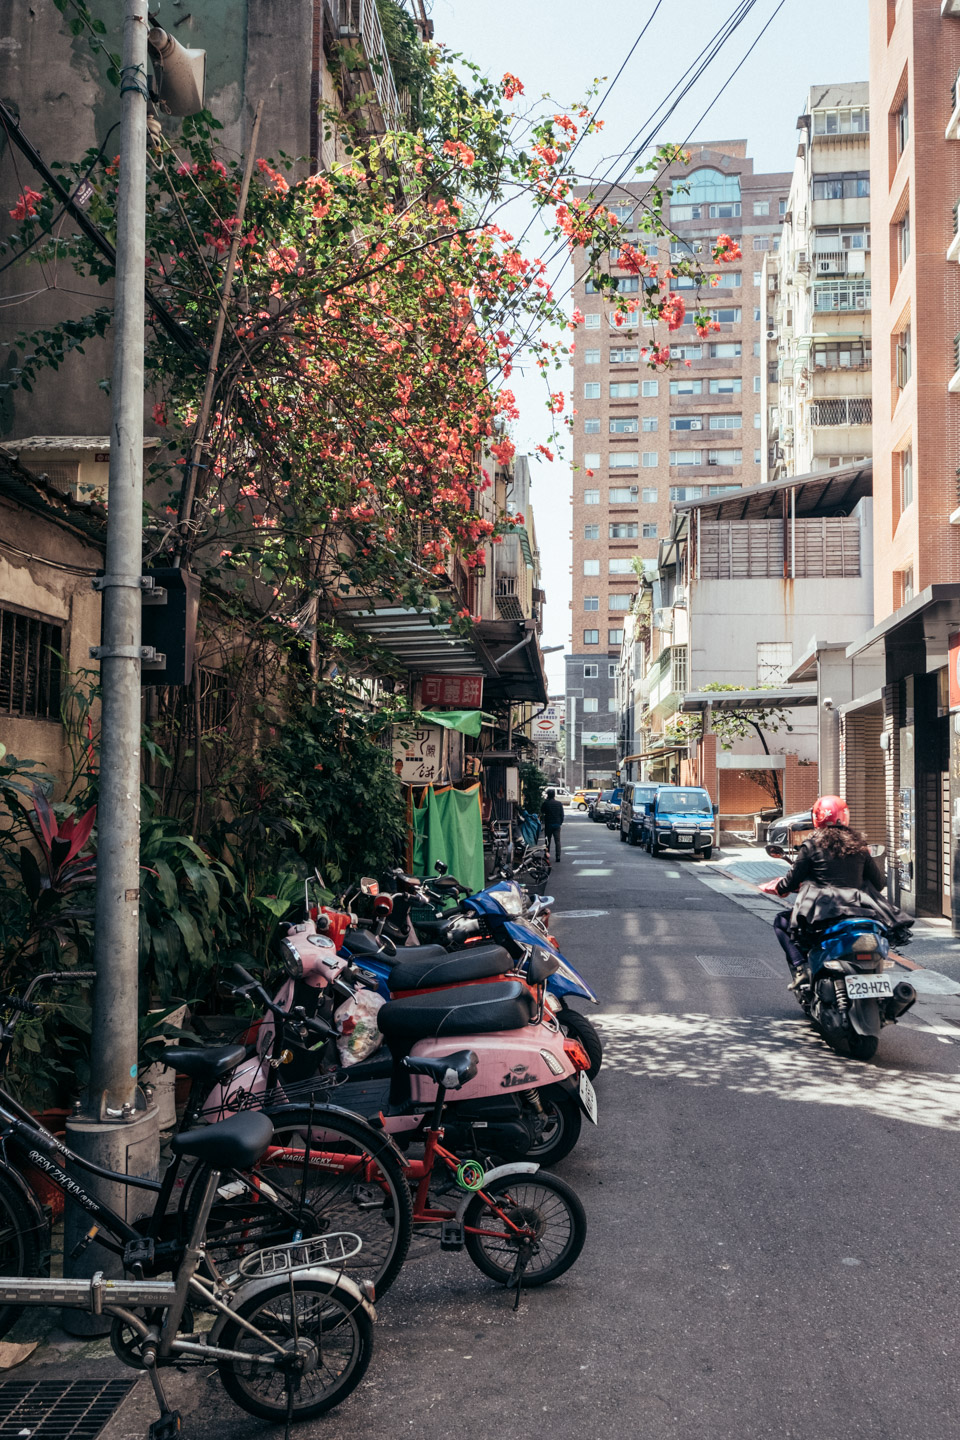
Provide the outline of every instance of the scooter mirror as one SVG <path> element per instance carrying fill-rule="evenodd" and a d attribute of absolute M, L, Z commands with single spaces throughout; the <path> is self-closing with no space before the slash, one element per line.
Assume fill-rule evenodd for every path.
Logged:
<path fill-rule="evenodd" d="M 441 876 L 446 875 L 448 871 L 448 866 L 439 859 L 435 861 L 435 871 Z"/>
<path fill-rule="evenodd" d="M 366 896 L 372 897 L 379 895 L 379 886 L 377 881 L 372 877 L 362 877 L 360 881 L 360 892 Z"/>
<path fill-rule="evenodd" d="M 886 854 L 886 847 L 882 844 L 871 844 L 869 848 L 870 855 L 877 860 Z"/>
<path fill-rule="evenodd" d="M 767 854 L 774 858 L 783 858 L 785 855 L 784 847 L 776 844 L 769 844 L 765 846 L 765 848 Z"/>

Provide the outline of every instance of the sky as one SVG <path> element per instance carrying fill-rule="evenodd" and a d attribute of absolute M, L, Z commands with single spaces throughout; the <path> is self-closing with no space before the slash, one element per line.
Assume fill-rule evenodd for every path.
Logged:
<path fill-rule="evenodd" d="M 497 79 L 508 70 L 523 80 L 527 101 L 545 93 L 565 104 L 580 99 L 596 78 L 613 79 L 653 11 L 650 27 L 603 104 L 604 131 L 583 144 L 577 154 L 584 173 L 603 174 L 610 157 L 623 152 L 724 19 L 743 7 L 731 0 L 549 0 L 427 0 L 438 41 L 466 55 Z M 655 137 L 655 142 L 745 138 L 757 171 L 791 171 L 797 149 L 796 120 L 810 85 L 868 79 L 868 0 L 754 0 L 748 15 L 703 77 Z M 533 464 L 533 503 L 547 600 L 542 644 L 569 646 L 571 576 L 570 517 L 571 471 L 569 459 Z M 514 372 L 511 381 L 521 412 L 512 434 L 519 452 L 530 452 L 551 433 L 541 378 Z M 563 654 L 546 656 L 551 694 L 564 692 Z M 530 254 L 538 254 L 536 229 L 529 238 Z M 755 41 L 757 45 L 736 74 L 729 77 Z M 527 220 L 518 215 L 514 226 L 519 234 Z M 551 385 L 569 390 L 558 375 Z M 565 289 L 571 277 L 568 270 L 559 289 Z"/>

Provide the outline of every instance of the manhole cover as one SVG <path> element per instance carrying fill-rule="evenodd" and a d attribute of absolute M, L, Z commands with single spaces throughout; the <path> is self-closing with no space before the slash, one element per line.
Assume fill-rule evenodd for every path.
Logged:
<path fill-rule="evenodd" d="M 780 970 L 772 963 L 760 957 L 725 956 L 696 954 L 696 958 L 706 972 L 711 976 L 729 978 L 781 979 Z"/>
<path fill-rule="evenodd" d="M 99 1381 L 91 1380 L 58 1381 L 52 1380 L 10 1380 L 0 1384 L 0 1440 L 28 1436 L 33 1440 L 94 1440 L 113 1415 L 137 1380 L 125 1378 Z"/>

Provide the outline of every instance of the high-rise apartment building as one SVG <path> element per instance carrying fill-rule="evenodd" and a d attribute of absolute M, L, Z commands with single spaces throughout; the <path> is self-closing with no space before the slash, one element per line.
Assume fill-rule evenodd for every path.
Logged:
<path fill-rule="evenodd" d="M 633 324 L 613 325 L 609 306 L 583 277 L 583 255 L 575 254 L 574 302 L 586 318 L 578 333 L 573 369 L 573 583 L 571 652 L 567 660 L 567 780 L 571 784 L 612 782 L 617 766 L 616 674 L 625 623 L 637 588 L 636 558 L 653 563 L 669 530 L 670 503 L 754 485 L 761 479 L 761 435 L 765 347 L 761 324 L 763 255 L 775 246 L 787 206 L 789 174 L 755 175 L 743 140 L 693 145 L 689 163 L 668 167 L 656 182 L 669 198 L 663 209 L 670 239 L 660 241 L 659 263 L 701 255 L 706 275 L 717 274 L 716 288 L 705 282 L 699 297 L 720 328 L 699 338 L 690 316 L 676 332 L 632 316 Z M 637 236 L 649 185 L 597 186 L 575 192 L 602 200 Z M 719 233 L 728 233 L 741 245 L 742 261 L 716 268 L 710 250 Z M 670 342 L 673 367 L 657 373 L 639 355 L 642 346 Z M 678 279 L 674 286 L 694 311 L 698 299 L 693 280 Z M 620 291 L 638 290 L 638 278 L 621 273 L 610 256 Z M 656 246 L 639 232 L 648 255 Z"/>
<path fill-rule="evenodd" d="M 762 291 L 767 403 L 763 410 L 763 478 L 772 480 L 845 466 L 870 456 L 872 407 L 870 165 L 870 114 L 866 81 L 837 85 L 812 86 L 798 122 L 799 142 L 779 251 L 767 253 Z"/>

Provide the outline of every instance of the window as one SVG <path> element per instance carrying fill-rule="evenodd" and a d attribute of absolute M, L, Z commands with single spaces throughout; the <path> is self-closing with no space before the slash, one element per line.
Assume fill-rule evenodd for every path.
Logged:
<path fill-rule="evenodd" d="M 594 713 L 598 711 L 599 703 L 597 697 L 585 697 L 583 700 L 583 713 Z"/>
<path fill-rule="evenodd" d="M 633 568 L 632 559 L 625 557 L 613 557 L 608 560 L 608 573 L 612 575 L 624 574 L 628 575 L 633 574 Z"/>
<path fill-rule="evenodd" d="M 671 431 L 700 431 L 703 427 L 703 417 L 694 415 L 682 416 L 674 416 L 670 418 L 670 427 Z"/>
<path fill-rule="evenodd" d="M 813 175 L 813 201 L 824 200 L 868 197 L 870 193 L 870 171 L 851 172 Z"/>
<path fill-rule="evenodd" d="M 769 200 L 753 201 L 753 212 L 754 216 L 768 216 L 770 212 L 770 204 Z"/>
<path fill-rule="evenodd" d="M 609 538 L 614 539 L 629 539 L 636 538 L 638 534 L 638 526 L 637 522 L 618 522 L 609 524 Z"/>
<path fill-rule="evenodd" d="M 902 570 L 893 572 L 894 588 L 894 600 L 896 608 L 906 604 L 914 598 L 914 573 L 912 565 Z"/>
<path fill-rule="evenodd" d="M 742 284 L 742 276 L 741 272 L 722 271 L 710 277 L 711 288 L 740 288 Z"/>
<path fill-rule="evenodd" d="M 584 540 L 599 540 L 599 524 L 584 525 Z"/>
<path fill-rule="evenodd" d="M 615 679 L 617 674 L 617 668 L 616 664 L 608 664 L 608 678 Z"/>
<path fill-rule="evenodd" d="M 701 499 L 703 494 L 703 490 L 701 486 L 676 486 L 670 488 L 670 498 L 672 502 L 681 502 Z"/>
<path fill-rule="evenodd" d="M 738 465 L 742 463 L 742 451 L 738 449 L 728 449 L 722 450 L 712 449 L 707 451 L 707 465 Z"/>
<path fill-rule="evenodd" d="M 599 559 L 592 558 L 583 560 L 583 572 L 584 576 L 595 576 L 600 574 L 600 563 Z"/>
<path fill-rule="evenodd" d="M 755 449 L 754 454 L 754 464 L 760 464 L 761 462 L 762 454 L 760 449 Z"/>
<path fill-rule="evenodd" d="M 902 155 L 909 139 L 910 130 L 909 121 L 909 95 L 905 94 L 903 99 L 895 114 L 895 121 L 897 145 L 897 155 Z"/>
<path fill-rule="evenodd" d="M 698 450 L 679 450 L 670 452 L 670 464 L 677 466 L 697 466 L 702 464 L 702 451 Z M 672 489 L 671 491 L 671 499 L 674 498 Z"/>
<path fill-rule="evenodd" d="M 658 418 L 655 416 L 643 416 L 641 423 L 641 427 L 644 432 L 650 433 L 658 431 Z"/>
<path fill-rule="evenodd" d="M 720 415 L 711 415 L 709 419 L 709 428 L 712 430 L 740 430 L 742 423 L 742 416 L 738 414 L 722 414 Z"/>
<path fill-rule="evenodd" d="M 619 504 L 631 504 L 636 503 L 638 492 L 637 487 L 611 487 L 608 492 L 610 505 Z"/>
<path fill-rule="evenodd" d="M 696 239 L 685 239 L 681 237 L 673 237 L 670 242 L 670 255 L 671 263 L 687 260 L 703 252 L 703 241 Z"/>
<path fill-rule="evenodd" d="M 754 322 L 760 322 L 761 318 L 761 311 L 760 307 L 755 307 L 753 313 Z"/>
<path fill-rule="evenodd" d="M 58 655 L 63 649 L 63 629 L 60 622 L 5 604 L 0 609 L 0 714 L 60 721 L 61 665 Z"/>
<path fill-rule="evenodd" d="M 617 347 L 611 349 L 609 355 L 609 363 L 613 364 L 622 363 L 638 363 L 639 359 L 639 347 Z"/>
<path fill-rule="evenodd" d="M 656 378 L 642 381 L 642 396 L 648 398 L 658 396 L 659 392 L 659 382 Z"/>
<path fill-rule="evenodd" d="M 584 434 L 600 434 L 600 421 L 598 417 L 596 418 L 587 418 L 584 422 Z"/>
<path fill-rule="evenodd" d="M 899 452 L 900 511 L 907 509 L 914 499 L 913 489 L 913 468 L 912 445 Z"/>
<path fill-rule="evenodd" d="M 585 663 L 583 667 L 583 674 L 585 679 L 598 678 L 598 664 Z"/>
<path fill-rule="evenodd" d="M 787 199 L 780 199 L 778 203 L 778 213 L 780 217 L 784 217 L 787 212 Z"/>
<path fill-rule="evenodd" d="M 599 489 L 589 489 L 584 491 L 584 498 L 583 503 L 586 505 L 600 505 L 600 493 Z"/>
<path fill-rule="evenodd" d="M 599 611 L 599 597 L 595 596 L 584 596 L 584 611 Z"/>
<path fill-rule="evenodd" d="M 599 382 L 586 382 L 584 386 L 584 399 L 600 399 L 601 386 Z"/>
<path fill-rule="evenodd" d="M 741 323 L 742 315 L 742 311 L 740 308 L 722 307 L 711 309 L 710 314 L 711 318 L 722 324 L 726 323 L 735 324 Z M 754 318 L 759 319 L 759 312 Z"/>
<path fill-rule="evenodd" d="M 696 359 L 702 359 L 703 348 L 700 344 L 694 345 L 684 345 L 671 345 L 670 352 L 671 359 L 677 360 Z"/>
<path fill-rule="evenodd" d="M 742 487 L 738 482 L 737 484 L 717 485 L 711 485 L 707 487 L 707 493 L 709 497 L 720 496 L 726 495 L 735 491 L 739 491 Z"/>
<path fill-rule="evenodd" d="M 872 360 L 870 340 L 852 340 L 844 342 L 823 342 L 813 345 L 812 360 L 814 369 L 832 369 L 869 368 Z"/>
<path fill-rule="evenodd" d="M 742 377 L 723 377 L 709 380 L 709 394 L 714 395 L 740 394 L 742 390 Z M 754 378 L 759 381 L 759 376 Z"/>
<path fill-rule="evenodd" d="M 642 499 L 643 503 L 657 503 L 658 497 L 658 488 L 644 488 L 642 491 Z"/>
<path fill-rule="evenodd" d="M 742 344 L 739 342 L 712 342 L 709 347 L 709 352 L 710 358 L 739 358 L 742 354 Z"/>
<path fill-rule="evenodd" d="M 637 417 L 616 417 L 609 420 L 609 432 L 612 434 L 636 434 L 639 430 L 639 421 Z"/>
<path fill-rule="evenodd" d="M 703 393 L 703 381 L 698 379 L 684 379 L 669 381 L 670 396 L 679 396 L 683 395 L 698 396 Z"/>
<path fill-rule="evenodd" d="M 818 135 L 865 133 L 869 131 L 869 110 L 865 107 L 844 107 L 836 109 L 822 109 L 813 111 L 813 134 Z"/>
<path fill-rule="evenodd" d="M 758 429 L 761 428 L 761 416 L 759 412 L 754 414 L 753 421 L 753 426 Z"/>
<path fill-rule="evenodd" d="M 607 708 L 608 712 L 614 712 L 618 709 L 616 697 L 608 697 L 607 704 Z"/>
<path fill-rule="evenodd" d="M 761 393 L 762 384 L 760 375 L 755 375 L 753 378 L 753 392 L 758 394 Z"/>
<path fill-rule="evenodd" d="M 583 632 L 583 641 L 584 645 L 599 645 L 599 629 L 585 629 Z M 596 669 L 593 674 L 596 675 Z"/>
<path fill-rule="evenodd" d="M 585 315 L 584 324 L 586 329 L 600 329 L 601 317 L 599 313 Z"/>
<path fill-rule="evenodd" d="M 658 456 L 658 452 L 642 452 L 642 468 L 656 468 L 659 462 Z"/>
<path fill-rule="evenodd" d="M 866 225 L 850 225 L 848 226 L 818 227 L 814 234 L 814 253 L 820 256 L 837 255 L 844 251 L 866 251 L 870 250 L 870 228 Z"/>
<path fill-rule="evenodd" d="M 595 469 L 599 467 L 601 462 L 601 456 L 599 452 L 585 452 L 583 459 L 584 466 L 589 469 Z"/>
<path fill-rule="evenodd" d="M 613 452 L 609 457 L 608 463 L 610 468 L 622 468 L 635 469 L 638 465 L 638 452 Z"/>
<path fill-rule="evenodd" d="M 618 645 L 622 644 L 624 632 L 622 628 L 608 628 L 608 646 Z"/>
<path fill-rule="evenodd" d="M 636 398 L 638 394 L 638 382 L 615 382 L 610 384 L 610 399 L 621 399 Z"/>
<path fill-rule="evenodd" d="M 753 239 L 753 251 L 764 251 L 769 249 L 769 237 L 765 236 L 755 236 Z"/>
<path fill-rule="evenodd" d="M 759 358 L 761 354 L 761 342 L 756 340 L 753 344 L 753 354 L 754 358 Z"/>
<path fill-rule="evenodd" d="M 907 385 L 912 373 L 912 356 L 911 329 L 908 325 L 904 331 L 894 335 L 895 347 L 895 375 L 897 388 L 902 390 Z"/>
<path fill-rule="evenodd" d="M 671 207 L 678 200 L 684 204 L 689 203 L 696 206 L 709 201 L 717 202 L 740 201 L 740 181 L 738 175 L 727 175 L 711 167 L 701 167 L 678 182 L 670 195 Z"/>
<path fill-rule="evenodd" d="M 792 643 L 779 642 L 758 642 L 757 647 L 757 683 L 760 687 L 784 683 L 792 667 Z"/>
<path fill-rule="evenodd" d="M 600 365 L 601 353 L 599 348 L 595 349 L 586 349 L 584 352 L 584 363 L 587 365 Z"/>
<path fill-rule="evenodd" d="M 762 272 L 756 270 L 753 274 L 753 287 L 759 287 L 762 282 Z"/>
<path fill-rule="evenodd" d="M 639 289 L 639 277 L 635 275 L 631 276 L 615 276 L 616 287 L 617 293 L 637 293 Z"/>
<path fill-rule="evenodd" d="M 634 211 L 633 203 L 629 201 L 614 201 L 605 205 L 606 209 L 615 216 L 620 223 L 628 226 L 632 223 Z"/>
<path fill-rule="evenodd" d="M 642 539 L 656 539 L 658 535 L 658 526 L 656 522 L 643 523 L 642 530 Z"/>
<path fill-rule="evenodd" d="M 911 253 L 911 238 L 910 215 L 909 210 L 904 213 L 902 218 L 896 227 L 898 269 L 902 269 Z"/>
<path fill-rule="evenodd" d="M 629 611 L 633 600 L 629 594 L 611 594 L 608 599 L 608 610 L 617 612 L 620 611 L 624 612 Z"/>

